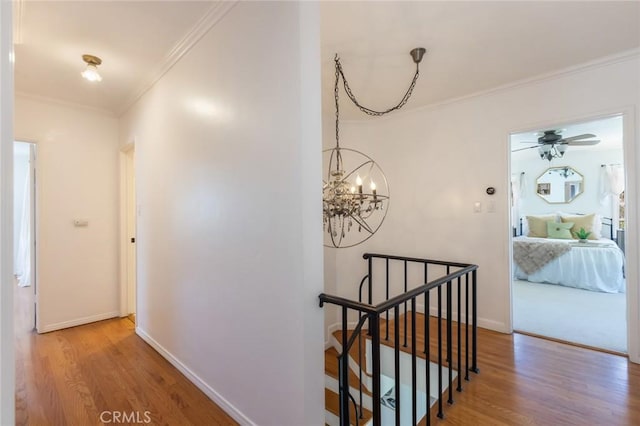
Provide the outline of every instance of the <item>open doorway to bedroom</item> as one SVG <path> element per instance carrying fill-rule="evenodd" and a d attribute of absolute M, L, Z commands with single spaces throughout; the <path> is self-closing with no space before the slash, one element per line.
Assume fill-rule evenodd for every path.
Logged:
<path fill-rule="evenodd" d="M 36 168 L 35 163 L 36 145 L 32 143 L 15 141 L 14 146 L 13 169 L 13 188 L 14 200 L 13 223 L 14 243 L 13 247 L 14 259 L 14 287 L 15 300 L 14 307 L 16 316 L 20 319 L 15 323 L 25 327 L 29 331 L 35 328 L 37 312 L 36 308 L 37 294 L 35 241 L 36 241 Z"/>
<path fill-rule="evenodd" d="M 546 127 L 511 135 L 511 200 L 513 257 L 512 262 L 513 327 L 515 331 L 617 353 L 627 353 L 626 293 L 624 245 L 625 223 L 625 181 L 623 139 L 623 118 L 621 114 L 586 121 Z"/>

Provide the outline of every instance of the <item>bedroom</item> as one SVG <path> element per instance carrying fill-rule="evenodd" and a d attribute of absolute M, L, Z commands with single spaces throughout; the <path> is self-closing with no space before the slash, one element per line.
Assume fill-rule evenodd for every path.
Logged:
<path fill-rule="evenodd" d="M 624 232 L 625 224 L 624 194 L 625 184 L 623 142 L 623 120 L 621 114 L 585 121 L 514 134 L 511 138 L 511 144 L 513 251 L 512 279 L 514 329 L 521 332 L 619 353 L 626 353 L 626 282 L 624 274 Z M 583 227 L 586 235 L 578 235 Z"/>

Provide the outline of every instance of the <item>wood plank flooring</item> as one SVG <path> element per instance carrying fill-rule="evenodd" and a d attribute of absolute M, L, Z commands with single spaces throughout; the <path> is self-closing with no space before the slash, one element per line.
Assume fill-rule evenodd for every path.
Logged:
<path fill-rule="evenodd" d="M 17 425 L 99 425 L 101 411 L 148 412 L 154 425 L 232 425 L 236 423 L 148 345 L 135 335 L 131 321 L 124 319 L 111 320 L 42 335 L 32 332 L 23 311 L 16 314 Z M 431 424 L 454 425 L 615 425 L 640 425 L 640 365 L 631 364 L 623 357 L 562 344 L 520 334 L 508 335 L 480 329 L 478 335 L 480 375 L 472 375 L 472 382 L 463 382 L 464 392 L 454 393 L 455 403 L 445 410 L 445 419 Z"/>
<path fill-rule="evenodd" d="M 133 322 L 126 318 L 109 320 L 40 335 L 31 330 L 32 323 L 29 319 L 23 301 L 18 301 L 16 313 L 16 424 L 21 425 L 95 425 L 105 423 L 133 424 L 137 422 L 143 424 L 148 418 L 153 425 L 233 425 L 238 424 L 224 412 L 154 350 L 135 334 Z M 17 288 L 17 298 L 24 297 L 29 288 Z M 131 421 L 115 422 L 115 416 L 126 416 Z"/>

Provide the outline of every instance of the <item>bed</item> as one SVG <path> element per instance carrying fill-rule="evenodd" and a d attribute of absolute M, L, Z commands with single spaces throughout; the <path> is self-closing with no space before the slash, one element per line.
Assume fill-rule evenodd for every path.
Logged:
<path fill-rule="evenodd" d="M 513 238 L 514 250 L 513 274 L 516 279 L 537 283 L 545 283 L 554 284 L 594 291 L 610 293 L 618 293 L 625 292 L 624 262 L 624 254 L 614 240 L 607 238 L 599 238 L 582 242 L 575 239 L 565 239 L 533 237 L 519 235 Z M 604 235 L 612 235 L 612 231 L 604 231 Z M 525 230 L 525 235 L 533 235 Z M 523 233 L 522 225 L 519 233 Z"/>

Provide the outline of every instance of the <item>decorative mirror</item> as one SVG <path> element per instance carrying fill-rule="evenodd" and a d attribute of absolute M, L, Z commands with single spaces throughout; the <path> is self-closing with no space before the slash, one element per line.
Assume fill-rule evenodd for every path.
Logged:
<path fill-rule="evenodd" d="M 555 204 L 564 203 L 569 203 L 583 192 L 584 182 L 584 177 L 572 168 L 567 166 L 561 167 L 553 167 L 549 168 L 540 176 L 536 179 L 536 193 L 542 198 L 549 203 Z"/>

